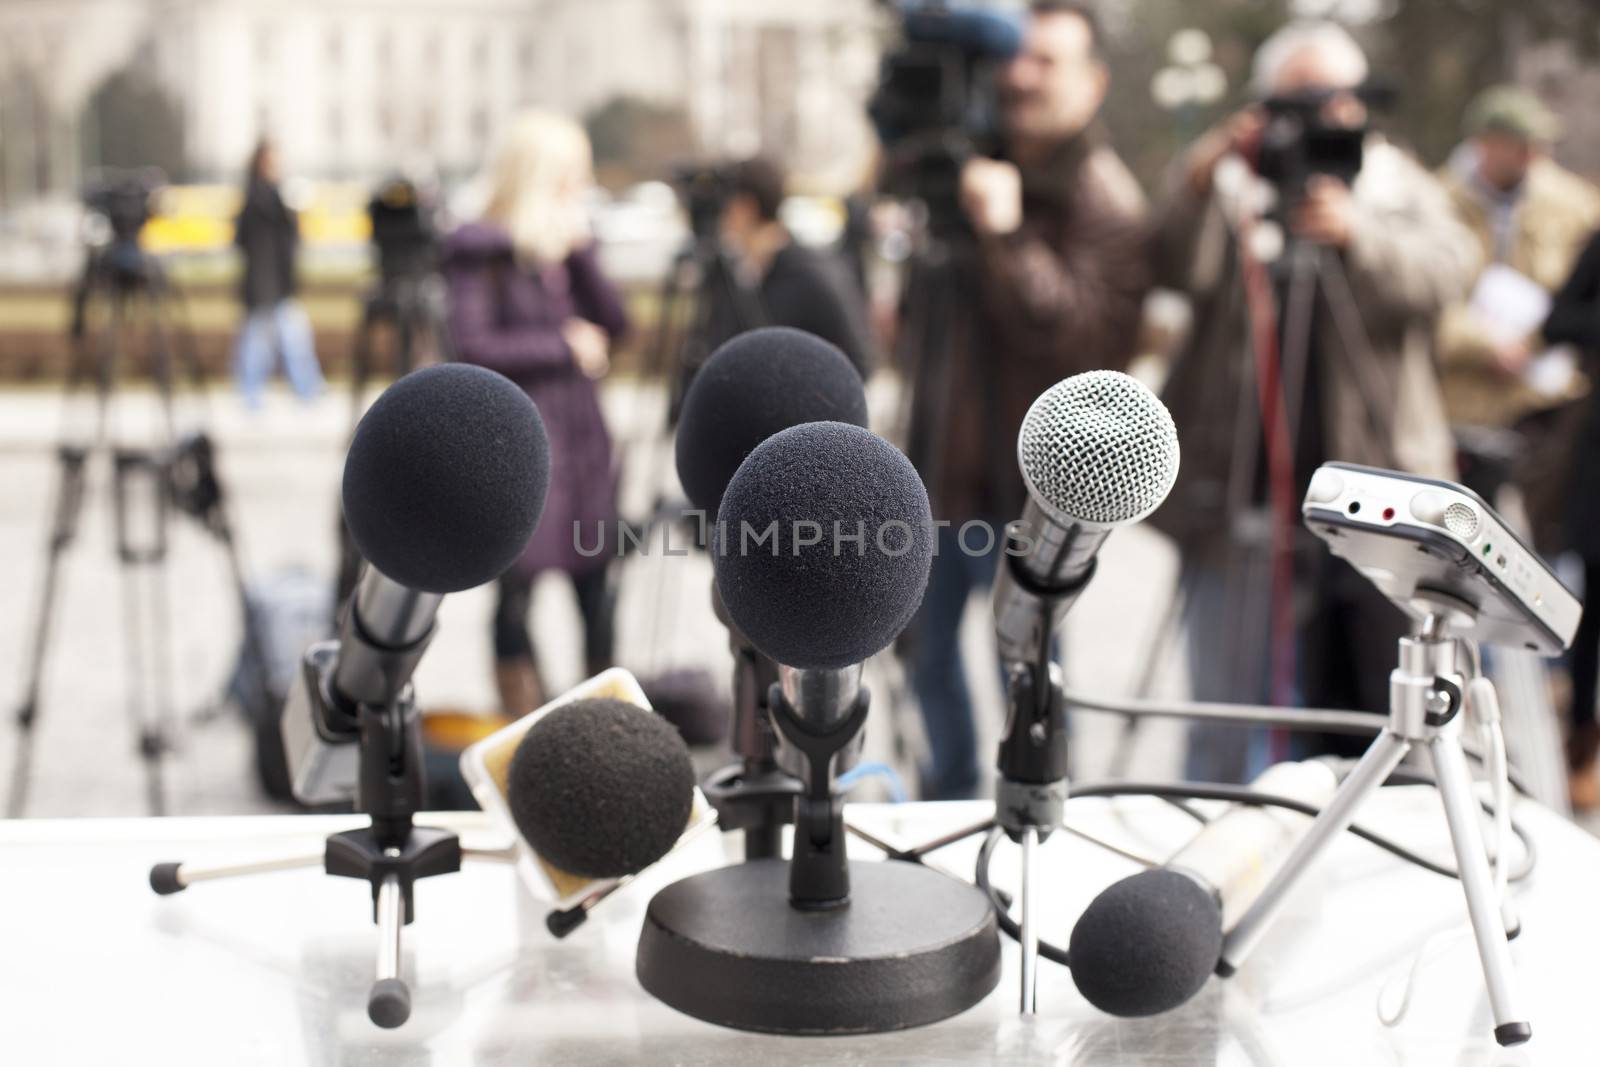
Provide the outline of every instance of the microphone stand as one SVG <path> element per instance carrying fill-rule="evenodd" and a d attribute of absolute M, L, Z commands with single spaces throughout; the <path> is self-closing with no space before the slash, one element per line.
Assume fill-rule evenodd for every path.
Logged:
<path fill-rule="evenodd" d="M 725 831 L 743 830 L 746 861 L 781 858 L 782 830 L 792 819 L 793 807 L 803 788 L 798 778 L 779 765 L 776 758 L 778 740 L 773 723 L 769 695 L 778 685 L 778 665 L 754 648 L 729 617 L 714 581 L 711 589 L 714 612 L 728 629 L 730 646 L 735 662 L 733 676 L 733 704 L 730 731 L 733 751 L 741 760 L 713 771 L 702 783 L 702 790 L 718 817 L 718 825 Z"/>
<path fill-rule="evenodd" d="M 1032 659 L 1008 659 L 1006 673 L 1007 721 L 998 747 L 995 815 L 990 819 L 906 851 L 907 856 L 919 856 L 979 834 L 989 834 L 989 849 L 1002 833 L 1021 846 L 1018 941 L 1021 949 L 1019 1012 L 1024 1015 L 1035 1015 L 1040 938 L 1034 913 L 1037 894 L 1035 852 L 1063 822 L 1068 791 L 1069 749 L 1066 722 L 1067 694 L 1052 652 L 1054 627 L 1094 577 L 1097 565 L 1093 557 L 1080 575 L 1068 584 L 1054 589 L 1039 583 L 1009 554 L 1002 558 L 1008 589 L 996 597 L 997 629 L 1003 646 L 1032 648 Z"/>
<path fill-rule="evenodd" d="M 409 682 L 387 697 L 346 709 L 335 695 L 339 642 L 321 642 L 307 650 L 285 717 L 286 724 L 307 717 L 330 750 L 357 745 L 357 811 L 370 817 L 368 825 L 330 835 L 321 851 L 284 854 L 228 864 L 158 863 L 150 869 L 150 885 L 157 894 L 170 896 L 197 882 L 321 865 L 327 875 L 367 880 L 372 887 L 374 921 L 379 933 L 375 980 L 368 999 L 368 1017 L 379 1027 L 396 1028 L 410 1018 L 410 991 L 400 976 L 402 929 L 415 920 L 413 890 L 416 880 L 460 871 L 463 858 L 515 863 L 513 851 L 464 848 L 453 831 L 414 825 L 414 815 L 424 807 L 425 787 L 420 715 Z M 371 655 L 369 680 L 408 678 L 432 636 L 432 627 L 407 646 L 396 648 L 372 640 L 349 610 L 342 640 L 363 644 Z"/>
<path fill-rule="evenodd" d="M 848 860 L 843 797 L 835 776 L 857 756 L 870 701 L 858 665 L 838 670 L 794 670 L 783 666 L 765 700 L 787 764 L 803 763 L 798 794 L 791 793 L 794 834 L 793 859 L 755 858 L 679 880 L 658 892 L 648 906 L 636 956 L 636 974 L 644 989 L 671 1007 L 703 1021 L 743 1030 L 789 1034 L 873 1033 L 928 1024 L 962 1012 L 984 998 L 999 981 L 1000 953 L 996 921 L 989 899 L 971 885 L 914 862 Z"/>

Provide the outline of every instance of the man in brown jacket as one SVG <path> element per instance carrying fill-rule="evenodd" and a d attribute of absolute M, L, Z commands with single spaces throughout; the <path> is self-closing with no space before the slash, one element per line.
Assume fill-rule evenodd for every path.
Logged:
<path fill-rule="evenodd" d="M 1147 279 L 1143 198 L 1138 186 L 1094 125 L 1109 79 L 1093 14 L 1080 5 L 1053 1 L 1033 5 L 1021 50 L 999 75 L 1005 140 L 1000 158 L 967 160 L 960 174 L 960 201 L 970 233 L 961 283 L 944 310 L 951 325 L 947 335 L 916 340 L 909 450 L 930 490 L 939 532 L 938 552 L 914 637 L 912 675 L 933 757 L 923 779 L 923 796 L 932 800 L 972 796 L 980 783 L 973 714 L 957 638 L 961 615 L 972 592 L 991 583 L 1007 523 L 1019 516 L 1024 498 L 1014 447 L 1022 419 L 1033 399 L 1065 376 L 1089 369 L 1124 367 L 1133 353 Z"/>
<path fill-rule="evenodd" d="M 1196 699 L 1340 706 L 1387 711 L 1386 684 L 1402 623 L 1401 614 L 1302 528 L 1298 503 L 1317 465 L 1335 459 L 1448 478 L 1454 472 L 1453 451 L 1429 348 L 1436 320 L 1442 308 L 1461 297 L 1479 267 L 1477 244 L 1453 216 L 1440 186 L 1413 159 L 1374 135 L 1365 136 L 1362 167 L 1352 186 L 1326 175 L 1311 178 L 1295 202 L 1281 205 L 1282 227 L 1259 219 L 1276 194 L 1253 170 L 1266 116 L 1253 107 L 1200 139 L 1183 160 L 1156 224 L 1153 261 L 1158 281 L 1191 297 L 1194 327 L 1163 392 L 1179 431 L 1183 462 L 1175 489 L 1152 521 L 1180 543 L 1189 624 L 1191 681 Z M 1366 109 L 1354 91 L 1367 77 L 1367 60 L 1349 35 L 1332 23 L 1292 23 L 1271 37 L 1256 55 L 1253 85 L 1259 98 L 1305 93 L 1320 100 L 1322 122 L 1357 129 L 1366 126 Z M 1267 757 L 1284 758 L 1258 735 L 1248 750 L 1239 731 L 1192 730 L 1188 773 L 1209 780 L 1244 780 Z M 1263 407 L 1283 415 L 1277 432 L 1263 433 Z M 1277 374 L 1282 386 L 1275 392 L 1257 387 Z"/>

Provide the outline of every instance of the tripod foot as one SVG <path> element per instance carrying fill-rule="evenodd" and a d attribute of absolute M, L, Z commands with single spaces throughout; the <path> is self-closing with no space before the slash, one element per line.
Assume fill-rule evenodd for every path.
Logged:
<path fill-rule="evenodd" d="M 1513 1022 L 1495 1027 L 1494 1034 L 1497 1042 L 1504 1047 L 1509 1047 L 1525 1043 L 1531 1039 L 1532 1033 L 1531 1023 L 1523 1022 Z"/>
<path fill-rule="evenodd" d="M 368 1014 L 371 1021 L 379 1027 L 391 1029 L 400 1027 L 408 1020 L 411 1012 L 411 1003 L 409 989 L 403 981 L 397 978 L 384 978 L 375 983 L 369 995 Z"/>
<path fill-rule="evenodd" d="M 179 878 L 180 863 L 168 862 L 153 865 L 149 874 L 149 883 L 154 892 L 160 895 L 171 895 L 187 888 L 187 884 Z"/>

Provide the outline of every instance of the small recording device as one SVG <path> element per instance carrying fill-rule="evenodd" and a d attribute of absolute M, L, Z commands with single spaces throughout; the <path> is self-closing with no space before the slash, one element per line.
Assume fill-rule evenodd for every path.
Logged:
<path fill-rule="evenodd" d="M 1369 131 L 1368 124 L 1342 125 L 1326 120 L 1326 105 L 1337 93 L 1333 90 L 1307 90 L 1271 96 L 1261 102 L 1267 116 L 1255 167 L 1260 175 L 1278 187 L 1289 200 L 1299 197 L 1312 177 L 1328 176 L 1351 186 L 1362 169 L 1365 140 Z M 1371 110 L 1391 107 L 1395 94 L 1388 86 L 1368 82 L 1351 93 Z"/>
<path fill-rule="evenodd" d="M 1484 500 L 1459 484 L 1333 461 L 1322 465 L 1313 477 L 1301 509 L 1306 526 L 1325 541 L 1333 554 L 1346 559 L 1408 615 L 1419 620 L 1436 609 L 1440 601 L 1460 603 L 1464 610 L 1460 635 L 1495 645 L 1527 649 L 1550 657 L 1569 647 L 1583 607 L 1532 549 L 1523 543 Z"/>

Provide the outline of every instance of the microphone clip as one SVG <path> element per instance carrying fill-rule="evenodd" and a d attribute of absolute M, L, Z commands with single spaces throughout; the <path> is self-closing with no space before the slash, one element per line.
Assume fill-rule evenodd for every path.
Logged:
<path fill-rule="evenodd" d="M 769 691 L 769 703 L 774 724 L 784 740 L 804 756 L 806 764 L 802 791 L 794 798 L 794 838 L 790 872 L 790 895 L 793 906 L 806 910 L 832 909 L 849 903 L 849 873 L 843 817 L 843 798 L 835 789 L 834 760 L 861 733 L 870 705 L 870 692 L 864 687 L 857 689 L 854 703 L 843 716 L 823 726 L 802 719 L 777 683 Z"/>
<path fill-rule="evenodd" d="M 1007 680 L 1008 716 L 997 759 L 996 821 L 1016 841 L 1023 829 L 1037 830 L 1041 841 L 1062 822 L 1067 794 L 1068 748 L 1065 695 L 1057 666 L 1051 663 L 1042 694 L 1038 689 L 1040 672 L 1029 665 L 1011 664 Z"/>

